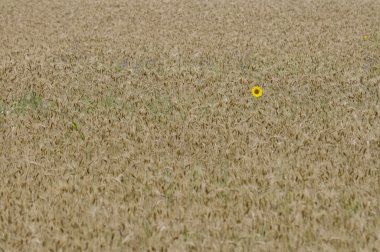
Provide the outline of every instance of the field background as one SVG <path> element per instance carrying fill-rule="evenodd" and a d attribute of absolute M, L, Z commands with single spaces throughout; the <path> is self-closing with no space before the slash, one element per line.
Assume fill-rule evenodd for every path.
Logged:
<path fill-rule="evenodd" d="M 72 0 L 62 1 L 0 0 L 0 251 L 129 251 L 133 250 L 208 251 L 379 251 L 380 245 L 380 1 L 372 0 L 253 0 L 167 1 Z M 263 97 L 254 99 L 250 92 L 254 84 L 263 86 Z"/>

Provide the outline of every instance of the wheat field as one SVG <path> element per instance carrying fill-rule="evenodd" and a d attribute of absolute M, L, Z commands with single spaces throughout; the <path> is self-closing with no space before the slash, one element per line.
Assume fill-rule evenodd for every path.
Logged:
<path fill-rule="evenodd" d="M 380 0 L 212 0 L 208 1 L 194 0 L 66 0 L 0 0 L 0 251 L 344 251 L 380 251 Z M 255 84 L 263 89 L 262 97 L 252 97 L 251 90 Z"/>

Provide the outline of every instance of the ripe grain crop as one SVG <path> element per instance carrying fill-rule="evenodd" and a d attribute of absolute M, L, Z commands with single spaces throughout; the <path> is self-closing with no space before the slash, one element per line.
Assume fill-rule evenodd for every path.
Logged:
<path fill-rule="evenodd" d="M 135 0 L 70 0 L 64 1 L 0 0 L 0 251 L 315 251 L 379 251 L 380 240 L 380 1 L 374 0 L 252 0 L 198 0 Z M 259 100 L 251 92 L 254 85 L 262 86 L 263 93 Z"/>

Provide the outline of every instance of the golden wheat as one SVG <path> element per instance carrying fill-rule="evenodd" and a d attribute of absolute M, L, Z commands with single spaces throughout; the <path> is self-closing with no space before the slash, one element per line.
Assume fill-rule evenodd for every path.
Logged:
<path fill-rule="evenodd" d="M 377 251 L 380 247 L 380 29 L 380 1 L 328 0 L 253 0 L 170 1 L 72 0 L 66 1 L 0 0 L 0 251 L 208 251 Z M 255 84 L 263 87 L 263 96 L 254 98 L 251 91 Z"/>

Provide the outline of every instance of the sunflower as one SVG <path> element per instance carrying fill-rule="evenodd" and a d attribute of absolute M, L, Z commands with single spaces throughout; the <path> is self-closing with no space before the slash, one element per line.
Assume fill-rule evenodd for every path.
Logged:
<path fill-rule="evenodd" d="M 258 86 L 254 86 L 252 89 L 252 95 L 255 97 L 261 97 L 262 95 L 262 89 Z"/>

